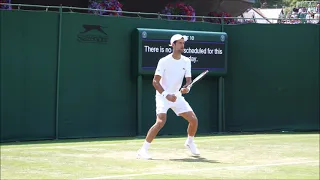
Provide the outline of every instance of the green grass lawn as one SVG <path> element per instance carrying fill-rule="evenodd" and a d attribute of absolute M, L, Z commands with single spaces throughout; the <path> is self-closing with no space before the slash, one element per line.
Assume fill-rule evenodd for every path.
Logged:
<path fill-rule="evenodd" d="M 145 139 L 133 138 L 123 138 L 53 141 L 49 141 L 1 144 L 1 179 L 117 179 L 301 179 L 319 179 L 319 134 L 284 134 L 234 135 L 217 135 L 196 137 L 196 142 L 201 153 L 201 157 L 192 157 L 184 146 L 185 137 L 165 137 L 157 138 L 151 145 L 149 151 L 153 158 L 152 160 L 146 160 L 136 159 L 136 153 Z"/>

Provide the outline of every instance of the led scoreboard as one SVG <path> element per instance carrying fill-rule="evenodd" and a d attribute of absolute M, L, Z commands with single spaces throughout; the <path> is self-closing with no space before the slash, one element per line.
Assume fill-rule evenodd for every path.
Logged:
<path fill-rule="evenodd" d="M 222 32 L 195 31 L 179 30 L 155 29 L 137 28 L 133 34 L 133 52 L 138 66 L 137 70 L 139 74 L 153 74 L 160 59 L 168 54 L 172 53 L 172 47 L 169 45 L 171 36 L 175 34 L 180 34 L 188 37 L 188 39 L 185 43 L 185 47 L 183 55 L 191 59 L 192 73 L 198 73 L 209 69 L 210 74 L 220 76 L 227 74 L 227 45 L 228 37 L 226 33 Z"/>

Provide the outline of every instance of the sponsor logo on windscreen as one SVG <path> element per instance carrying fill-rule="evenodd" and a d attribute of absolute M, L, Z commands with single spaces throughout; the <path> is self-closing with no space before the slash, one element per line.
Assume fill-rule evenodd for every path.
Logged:
<path fill-rule="evenodd" d="M 81 26 L 84 28 L 82 29 L 84 30 L 78 33 L 77 38 L 79 42 L 92 43 L 107 43 L 108 37 L 108 36 L 104 29 L 107 28 L 100 25 L 91 25 L 85 24 Z"/>

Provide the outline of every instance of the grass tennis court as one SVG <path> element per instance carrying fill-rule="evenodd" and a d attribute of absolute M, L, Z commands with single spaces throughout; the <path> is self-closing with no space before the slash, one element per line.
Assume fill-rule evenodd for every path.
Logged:
<path fill-rule="evenodd" d="M 45 141 L 1 144 L 1 179 L 301 179 L 319 179 L 319 133 L 307 134 L 295 134 L 281 133 L 279 134 L 260 134 L 199 136 L 195 139 L 201 153 L 201 157 L 191 157 L 183 144 L 186 137 L 158 137 L 151 145 L 149 151 L 154 160 L 146 160 L 136 159 L 136 152 L 142 146 L 143 138 L 110 138 L 100 139 Z"/>

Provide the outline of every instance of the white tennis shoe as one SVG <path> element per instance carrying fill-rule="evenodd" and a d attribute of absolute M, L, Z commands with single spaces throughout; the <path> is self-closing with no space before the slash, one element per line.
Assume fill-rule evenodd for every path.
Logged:
<path fill-rule="evenodd" d="M 137 156 L 137 158 L 142 159 L 146 159 L 147 160 L 151 159 L 151 157 L 148 153 L 148 150 L 147 150 L 143 148 L 142 148 L 138 151 Z"/>
<path fill-rule="evenodd" d="M 186 140 L 185 145 L 190 151 L 193 155 L 198 156 L 200 155 L 200 153 L 198 149 L 197 150 L 197 145 L 193 142 L 188 142 L 190 141 Z"/>

